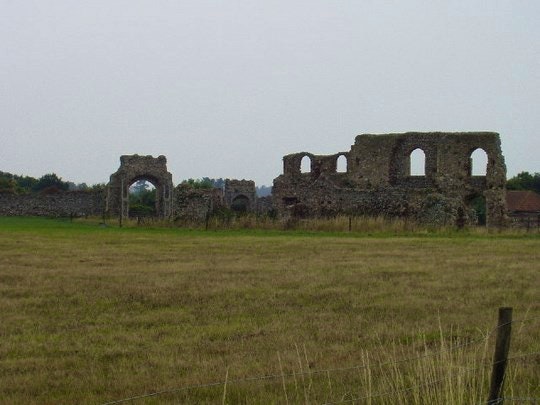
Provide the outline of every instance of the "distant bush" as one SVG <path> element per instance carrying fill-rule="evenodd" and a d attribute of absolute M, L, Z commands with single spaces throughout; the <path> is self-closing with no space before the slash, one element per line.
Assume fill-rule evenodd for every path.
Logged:
<path fill-rule="evenodd" d="M 214 188 L 214 184 L 212 180 L 213 179 L 206 178 L 198 179 L 194 179 L 190 178 L 181 182 L 181 185 L 187 186 L 194 189 L 210 189 Z"/>
<path fill-rule="evenodd" d="M 132 217 L 145 217 L 152 216 L 156 213 L 153 207 L 147 205 L 136 203 L 134 204 L 130 204 L 129 211 L 129 215 Z"/>
<path fill-rule="evenodd" d="M 32 191 L 37 192 L 52 187 L 54 187 L 62 191 L 66 191 L 70 188 L 68 182 L 65 182 L 59 177 L 54 173 L 49 173 L 51 174 L 46 174 L 37 180 L 37 181 L 32 187 Z"/>

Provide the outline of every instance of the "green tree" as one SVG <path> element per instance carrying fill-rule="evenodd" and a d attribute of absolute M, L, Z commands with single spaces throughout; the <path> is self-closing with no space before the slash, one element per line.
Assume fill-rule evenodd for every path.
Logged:
<path fill-rule="evenodd" d="M 91 192 L 98 191 L 105 191 L 106 188 L 106 184 L 104 183 L 97 183 L 95 184 L 94 184 L 87 189 L 89 191 L 93 191 Z"/>
<path fill-rule="evenodd" d="M 37 180 L 37 182 L 32 186 L 32 191 L 39 191 L 43 190 L 47 188 L 56 188 L 60 190 L 68 190 L 69 184 L 65 182 L 59 177 L 54 173 L 49 173 L 51 174 L 46 174 Z"/>
<path fill-rule="evenodd" d="M 201 179 L 193 179 L 191 178 L 187 180 L 182 181 L 181 185 L 185 185 L 190 187 L 194 189 L 210 189 L 214 187 L 214 183 L 213 180 L 207 177 L 205 177 Z"/>
<path fill-rule="evenodd" d="M 0 193 L 6 193 L 15 194 L 17 191 L 17 184 L 15 180 L 5 177 L 0 177 Z"/>
<path fill-rule="evenodd" d="M 17 183 L 19 191 L 26 192 L 31 192 L 38 181 L 39 180 L 35 178 L 30 176 L 14 176 L 14 178 Z"/>
<path fill-rule="evenodd" d="M 507 189 L 512 190 L 533 190 L 540 193 L 540 173 L 531 174 L 528 172 L 520 172 L 515 176 L 511 178 L 507 181 Z"/>
<path fill-rule="evenodd" d="M 22 193 L 26 193 L 31 191 L 33 186 L 37 183 L 38 180 L 32 177 L 26 176 L 22 176 L 14 175 L 10 173 L 0 171 L 0 180 L 2 183 L 2 189 L 6 192 Z"/>
<path fill-rule="evenodd" d="M 155 214 L 156 194 L 155 189 L 150 189 L 149 183 L 145 180 L 139 180 L 130 187 L 130 214 L 133 216 L 150 216 Z"/>

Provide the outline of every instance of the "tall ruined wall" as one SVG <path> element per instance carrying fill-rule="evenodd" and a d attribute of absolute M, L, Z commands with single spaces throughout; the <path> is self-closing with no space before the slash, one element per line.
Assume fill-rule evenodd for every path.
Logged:
<path fill-rule="evenodd" d="M 103 192 L 71 191 L 47 194 L 41 193 L 37 194 L 24 194 L 20 195 L 14 194 L 0 193 L 0 215 L 5 216 L 36 216 L 59 217 L 67 217 L 72 215 L 79 216 L 98 216 L 103 214 L 104 206 Z"/>
<path fill-rule="evenodd" d="M 309 216 L 334 215 L 340 213 L 411 217 L 431 223 L 473 223 L 477 220 L 471 203 L 477 197 L 485 197 L 488 225 L 502 225 L 505 221 L 505 191 L 506 171 L 498 134 L 487 132 L 461 133 L 410 133 L 375 135 L 369 134 L 357 136 L 350 151 L 327 156 L 315 155 L 305 152 L 284 156 L 284 173 L 274 180 L 273 197 L 275 207 L 282 216 L 292 215 Z M 486 176 L 471 176 L 471 154 L 478 148 L 484 150 L 488 157 Z M 410 176 L 410 154 L 416 149 L 421 149 L 425 156 L 425 176 Z M 342 154 L 347 158 L 347 172 L 341 173 L 336 172 L 336 161 Z M 311 160 L 311 172 L 300 173 L 301 160 L 306 156 Z"/>

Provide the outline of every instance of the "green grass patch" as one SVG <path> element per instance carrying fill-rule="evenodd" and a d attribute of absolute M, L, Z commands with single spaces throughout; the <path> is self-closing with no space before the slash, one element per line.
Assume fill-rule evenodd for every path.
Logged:
<path fill-rule="evenodd" d="M 33 218 L 0 218 L 0 403 L 98 403 L 171 388 L 222 381 L 227 373 L 229 381 L 284 372 L 288 378 L 229 383 L 226 389 L 226 403 L 320 403 L 351 399 L 440 379 L 440 384 L 373 399 L 373 403 L 480 403 L 486 398 L 493 338 L 456 352 L 446 351 L 445 346 L 481 339 L 495 326 L 498 306 L 514 306 L 515 317 L 538 320 L 515 325 L 511 350 L 513 354 L 539 352 L 540 301 L 540 245 L 537 237 L 510 233 L 431 233 L 366 235 L 360 232 L 285 231 L 279 230 L 191 230 L 172 227 L 100 226 L 98 220 L 76 221 Z M 507 392 L 516 397 L 539 397 L 539 357 L 530 356 L 510 363 Z M 224 386 L 183 390 L 134 403 L 220 403 L 223 396 Z M 424 354 L 433 353 L 432 357 L 386 368 L 376 364 Z M 361 369 L 289 376 L 302 371 L 334 369 L 356 365 L 367 366 Z"/>

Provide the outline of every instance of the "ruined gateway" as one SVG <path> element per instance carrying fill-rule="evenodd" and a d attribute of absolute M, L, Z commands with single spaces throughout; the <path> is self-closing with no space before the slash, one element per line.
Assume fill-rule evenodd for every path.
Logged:
<path fill-rule="evenodd" d="M 283 157 L 284 173 L 274 180 L 273 195 L 274 207 L 281 216 L 319 217 L 340 214 L 413 218 L 425 223 L 453 225 L 476 224 L 478 219 L 472 203 L 480 199 L 485 205 L 486 223 L 489 227 L 505 225 L 506 215 L 505 190 L 506 170 L 500 146 L 500 139 L 498 133 L 486 132 L 446 133 L 438 132 L 428 133 L 411 132 L 407 133 L 376 135 L 365 134 L 357 136 L 350 151 L 324 156 L 303 152 Z M 488 162 L 485 176 L 472 176 L 472 153 L 479 148 L 487 154 Z M 410 156 L 417 148 L 424 152 L 425 158 L 425 175 L 413 177 L 410 172 Z M 306 157 L 310 160 L 311 170 L 305 174 L 300 172 L 301 160 Z M 347 168 L 345 172 L 337 172 L 337 161 L 340 156 L 345 156 Z"/>
<path fill-rule="evenodd" d="M 181 183 L 175 189 L 172 180 L 172 175 L 167 169 L 165 156 L 158 157 L 133 155 L 123 155 L 120 159 L 121 164 L 119 170 L 110 176 L 110 181 L 106 187 L 105 214 L 127 218 L 129 214 L 129 187 L 138 180 L 146 180 L 153 184 L 156 190 L 156 202 L 155 211 L 158 217 L 169 220 L 174 219 L 202 220 L 215 211 L 226 207 L 239 212 L 256 212 L 257 204 L 255 182 L 247 180 L 235 180 L 227 179 L 223 189 L 194 189 Z"/>
<path fill-rule="evenodd" d="M 0 215 L 41 215 L 46 216 L 101 215 L 124 218 L 129 217 L 129 187 L 138 180 L 147 180 L 156 187 L 156 215 L 166 220 L 183 219 L 199 221 L 224 208 L 240 212 L 271 213 L 281 218 L 301 218 L 334 216 L 340 214 L 410 218 L 421 222 L 438 225 L 462 225 L 479 223 L 476 206 L 479 198 L 485 209 L 485 221 L 488 226 L 502 226 L 506 224 L 505 188 L 506 171 L 498 134 L 490 132 L 441 133 L 411 133 L 357 136 L 350 151 L 323 156 L 304 152 L 287 155 L 283 158 L 284 172 L 274 180 L 272 197 L 256 198 L 255 182 L 247 180 L 226 180 L 223 189 L 196 190 L 183 184 L 174 187 L 165 156 L 158 157 L 133 155 L 121 156 L 119 169 L 110 176 L 105 192 L 71 192 L 25 195 L 0 194 Z M 485 176 L 473 176 L 471 154 L 479 148 L 486 153 L 488 162 Z M 410 154 L 419 148 L 425 156 L 425 172 L 422 176 L 410 175 Z M 305 173 L 301 172 L 301 159 L 310 159 L 310 170 Z M 338 173 L 338 159 L 346 159 L 346 170 Z"/>

